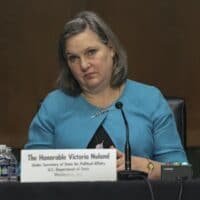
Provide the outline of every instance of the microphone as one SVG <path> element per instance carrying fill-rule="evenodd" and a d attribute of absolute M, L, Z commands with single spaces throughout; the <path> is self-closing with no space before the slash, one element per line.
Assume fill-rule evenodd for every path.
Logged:
<path fill-rule="evenodd" d="M 118 174 L 118 180 L 123 180 L 140 179 L 146 177 L 147 177 L 148 174 L 144 172 L 140 171 L 132 170 L 131 165 L 131 149 L 129 131 L 129 127 L 125 114 L 123 110 L 123 104 L 121 102 L 117 102 L 115 105 L 116 108 L 120 110 L 123 118 L 126 129 L 126 137 L 124 149 L 125 157 L 125 170 L 119 171 Z"/>
<path fill-rule="evenodd" d="M 121 102 L 117 102 L 116 105 L 115 105 L 118 110 L 119 108 L 122 114 L 126 129 L 126 134 L 125 149 L 124 147 L 125 153 L 125 170 L 130 171 L 131 169 L 131 149 L 129 135 L 130 135 L 129 132 L 129 128 L 127 120 L 124 113 L 123 108 L 122 110 L 123 104 Z"/>

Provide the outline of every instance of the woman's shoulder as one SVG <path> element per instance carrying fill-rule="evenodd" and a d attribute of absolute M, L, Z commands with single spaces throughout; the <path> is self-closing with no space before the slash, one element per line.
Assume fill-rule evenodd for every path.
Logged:
<path fill-rule="evenodd" d="M 69 95 L 68 93 L 61 89 L 57 89 L 50 91 L 46 96 L 44 99 L 46 101 L 59 101 L 57 102 L 62 101 L 70 101 L 74 99 L 74 97 Z"/>
<path fill-rule="evenodd" d="M 59 98 L 60 99 L 66 99 L 64 100 L 74 98 L 67 93 L 67 92 L 62 89 L 56 89 L 51 91 L 46 95 L 46 98 L 51 99 L 57 98 L 55 99 Z"/>
<path fill-rule="evenodd" d="M 137 95 L 136 96 L 140 97 L 140 96 L 142 97 L 152 95 L 150 96 L 154 95 L 157 95 L 161 93 L 160 89 L 159 89 L 156 87 L 152 85 L 147 84 L 140 82 L 128 79 L 127 82 L 127 90 L 129 93 L 133 93 Z"/>
<path fill-rule="evenodd" d="M 126 84 L 126 90 L 125 95 L 128 100 L 128 101 L 131 105 L 133 102 L 136 106 L 145 108 L 149 110 L 153 110 L 161 104 L 166 104 L 166 101 L 160 89 L 152 85 L 150 85 L 143 83 L 131 80 L 128 80 Z"/>
<path fill-rule="evenodd" d="M 55 89 L 47 94 L 45 98 L 43 99 L 41 104 L 49 110 L 55 111 L 56 110 L 61 110 L 69 108 L 74 101 L 76 97 L 71 96 L 64 91 L 65 90 L 59 89 Z"/>

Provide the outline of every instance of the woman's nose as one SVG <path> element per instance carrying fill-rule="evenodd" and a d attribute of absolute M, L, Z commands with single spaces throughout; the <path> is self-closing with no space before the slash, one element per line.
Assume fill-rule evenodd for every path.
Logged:
<path fill-rule="evenodd" d="M 85 58 L 81 58 L 80 61 L 80 65 L 82 70 L 85 71 L 89 68 L 89 63 L 87 59 Z"/>

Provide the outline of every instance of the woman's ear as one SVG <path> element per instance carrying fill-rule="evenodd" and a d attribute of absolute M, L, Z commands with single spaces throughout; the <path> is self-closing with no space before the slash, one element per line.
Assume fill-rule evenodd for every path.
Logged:
<path fill-rule="evenodd" d="M 112 48 L 111 50 L 111 57 L 114 58 L 115 54 L 114 50 Z"/>
<path fill-rule="evenodd" d="M 115 51 L 112 45 L 108 44 L 108 47 L 110 50 L 112 58 L 114 58 L 115 54 Z"/>

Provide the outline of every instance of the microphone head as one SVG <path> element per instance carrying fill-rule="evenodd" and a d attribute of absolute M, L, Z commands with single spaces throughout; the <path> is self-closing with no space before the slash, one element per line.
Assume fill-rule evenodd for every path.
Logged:
<path fill-rule="evenodd" d="M 122 109 L 123 105 L 121 102 L 117 102 L 115 105 L 116 108 L 118 109 Z"/>

